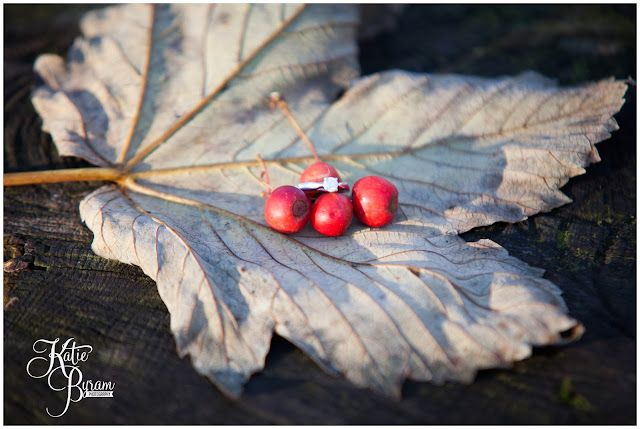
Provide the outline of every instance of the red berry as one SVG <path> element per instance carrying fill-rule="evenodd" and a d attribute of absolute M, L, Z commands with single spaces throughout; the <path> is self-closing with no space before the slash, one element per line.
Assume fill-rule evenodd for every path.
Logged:
<path fill-rule="evenodd" d="M 328 236 L 338 236 L 343 234 L 347 229 L 351 221 L 353 213 L 353 209 L 351 201 L 345 195 L 337 193 L 327 193 L 320 196 L 313 205 L 311 213 L 311 222 L 314 228 L 319 232 Z"/>
<path fill-rule="evenodd" d="M 373 227 L 380 227 L 391 222 L 395 216 L 398 208 L 398 190 L 392 183 L 385 179 L 377 176 L 368 176 L 358 180 L 354 183 L 352 193 L 354 214 L 359 221 L 368 226 Z"/>
<path fill-rule="evenodd" d="M 268 224 L 274 229 L 280 232 L 287 233 L 292 233 L 300 231 L 308 222 L 311 215 L 311 202 L 303 191 L 293 186 L 286 185 L 276 188 L 267 199 L 265 206 L 265 218 Z"/>
<path fill-rule="evenodd" d="M 323 182 L 323 179 L 329 177 L 336 177 L 340 182 L 340 177 L 334 167 L 329 164 L 324 162 L 318 161 L 308 166 L 303 172 L 300 178 L 299 183 L 311 182 Z"/>

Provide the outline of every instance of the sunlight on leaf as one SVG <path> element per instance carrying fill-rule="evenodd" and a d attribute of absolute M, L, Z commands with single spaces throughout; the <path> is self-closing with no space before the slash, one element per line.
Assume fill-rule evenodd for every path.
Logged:
<path fill-rule="evenodd" d="M 610 79 L 577 88 L 558 88 L 553 81 L 532 72 L 492 79 L 455 75 L 431 75 L 394 71 L 358 78 L 356 35 L 359 15 L 353 5 L 130 5 L 113 7 L 88 14 L 81 25 L 85 36 L 74 43 L 66 64 L 60 56 L 41 55 L 34 68 L 45 82 L 34 91 L 33 102 L 62 155 L 81 157 L 99 166 L 120 169 L 119 184 L 103 186 L 86 197 L 79 208 L 83 220 L 94 233 L 93 249 L 97 254 L 140 266 L 156 283 L 171 316 L 171 327 L 181 356 L 189 355 L 194 368 L 230 395 L 239 395 L 251 374 L 262 369 L 274 331 L 302 349 L 325 370 L 388 395 L 399 397 L 403 380 L 472 382 L 477 369 L 505 367 L 530 355 L 532 346 L 562 343 L 580 337 L 583 327 L 569 315 L 558 288 L 541 277 L 543 272 L 511 257 L 493 241 L 465 242 L 456 234 L 499 221 L 516 222 L 571 201 L 558 189 L 599 157 L 594 145 L 618 128 L 612 116 L 621 108 L 626 84 Z M 324 160 L 329 160 L 349 183 L 372 173 L 390 179 L 400 191 L 400 209 L 393 224 L 375 230 L 353 222 L 344 237 L 332 238 L 319 235 L 309 226 L 291 237 L 273 231 L 264 222 L 258 154 L 265 160 L 272 185 L 296 184 L 300 173 L 314 158 L 282 112 L 268 109 L 267 94 L 278 90 Z"/>

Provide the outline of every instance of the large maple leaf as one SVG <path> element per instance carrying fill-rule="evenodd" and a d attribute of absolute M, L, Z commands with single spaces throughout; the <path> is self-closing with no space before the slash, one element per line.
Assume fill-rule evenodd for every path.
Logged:
<path fill-rule="evenodd" d="M 542 271 L 513 258 L 492 241 L 467 243 L 456 234 L 498 221 L 515 222 L 570 201 L 558 188 L 599 158 L 594 145 L 618 127 L 611 116 L 621 107 L 626 85 L 611 79 L 577 88 L 561 88 L 536 73 L 493 79 L 453 75 L 428 75 L 394 71 L 359 78 L 354 37 L 358 11 L 353 5 L 286 5 L 134 5 L 114 7 L 88 14 L 82 23 L 83 35 L 70 50 L 67 65 L 60 56 L 42 55 L 34 67 L 45 83 L 35 90 L 33 101 L 61 154 L 82 157 L 101 168 L 88 174 L 116 181 L 89 194 L 81 205 L 81 216 L 95 234 L 93 249 L 102 256 L 138 265 L 155 281 L 171 315 L 171 326 L 181 355 L 190 355 L 195 368 L 226 392 L 236 396 L 251 373 L 261 369 L 274 331 L 297 345 L 328 371 L 396 397 L 404 379 L 471 381 L 479 368 L 502 367 L 531 354 L 531 346 L 557 343 L 576 338 L 582 332 L 579 322 L 568 316 L 558 288 L 541 277 Z M 400 210 L 394 224 L 377 230 L 354 223 L 343 237 L 329 239 L 308 229 L 289 237 L 273 231 L 264 223 L 260 155 L 265 161 L 273 185 L 294 184 L 311 158 L 307 147 L 281 112 L 267 108 L 266 94 L 280 91 L 323 159 L 331 161 L 347 182 L 372 173 L 390 179 L 400 190 Z"/>

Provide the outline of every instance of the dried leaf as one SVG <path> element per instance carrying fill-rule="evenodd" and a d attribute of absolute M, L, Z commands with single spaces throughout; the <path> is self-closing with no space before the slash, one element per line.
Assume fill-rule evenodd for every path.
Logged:
<path fill-rule="evenodd" d="M 455 234 L 498 221 L 515 222 L 570 201 L 558 188 L 599 158 L 594 145 L 618 127 L 611 116 L 621 107 L 626 85 L 613 79 L 568 90 L 535 73 L 495 79 L 450 75 L 429 75 L 392 71 L 353 80 L 358 74 L 355 41 L 357 9 L 350 5 L 130 5 L 113 7 L 87 15 L 82 25 L 85 37 L 75 42 L 66 65 L 58 56 L 42 55 L 34 66 L 45 82 L 34 91 L 33 102 L 62 154 L 82 157 L 99 166 L 122 168 L 124 180 L 96 190 L 81 203 L 81 217 L 95 234 L 93 249 L 99 255 L 138 265 L 155 281 L 171 315 L 171 326 L 181 356 L 190 355 L 194 367 L 228 394 L 238 395 L 249 376 L 263 367 L 273 331 L 292 341 L 331 374 L 342 374 L 355 384 L 398 397 L 404 379 L 471 382 L 478 368 L 504 367 L 531 354 L 531 346 L 559 343 L 579 337 L 583 327 L 569 315 L 558 288 L 542 278 L 542 271 L 515 259 L 493 241 L 467 243 Z M 267 109 L 266 94 L 279 90 L 323 158 L 329 159 L 347 182 L 372 173 L 388 178 L 400 189 L 400 212 L 393 224 L 376 230 L 353 223 L 344 237 L 322 237 L 309 228 L 289 237 L 271 230 L 263 220 L 264 198 L 257 153 L 266 161 L 272 185 L 293 184 L 311 159 L 308 149 L 280 111 Z M 350 80 L 349 89 L 338 101 L 333 100 Z"/>

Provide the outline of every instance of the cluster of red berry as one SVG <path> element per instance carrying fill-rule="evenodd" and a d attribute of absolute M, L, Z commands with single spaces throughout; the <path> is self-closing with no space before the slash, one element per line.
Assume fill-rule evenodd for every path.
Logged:
<path fill-rule="evenodd" d="M 347 184 L 341 183 L 338 173 L 333 166 L 319 160 L 309 166 L 301 175 L 298 187 L 288 185 L 278 187 L 271 192 L 265 204 L 265 219 L 272 228 L 283 233 L 294 233 L 299 231 L 310 221 L 317 231 L 328 236 L 338 236 L 343 234 L 350 224 L 353 214 L 362 223 L 371 227 L 380 227 L 392 222 L 398 208 L 398 190 L 390 181 L 377 176 L 368 176 L 360 179 L 353 184 L 352 200 L 338 192 L 350 189 Z"/>

